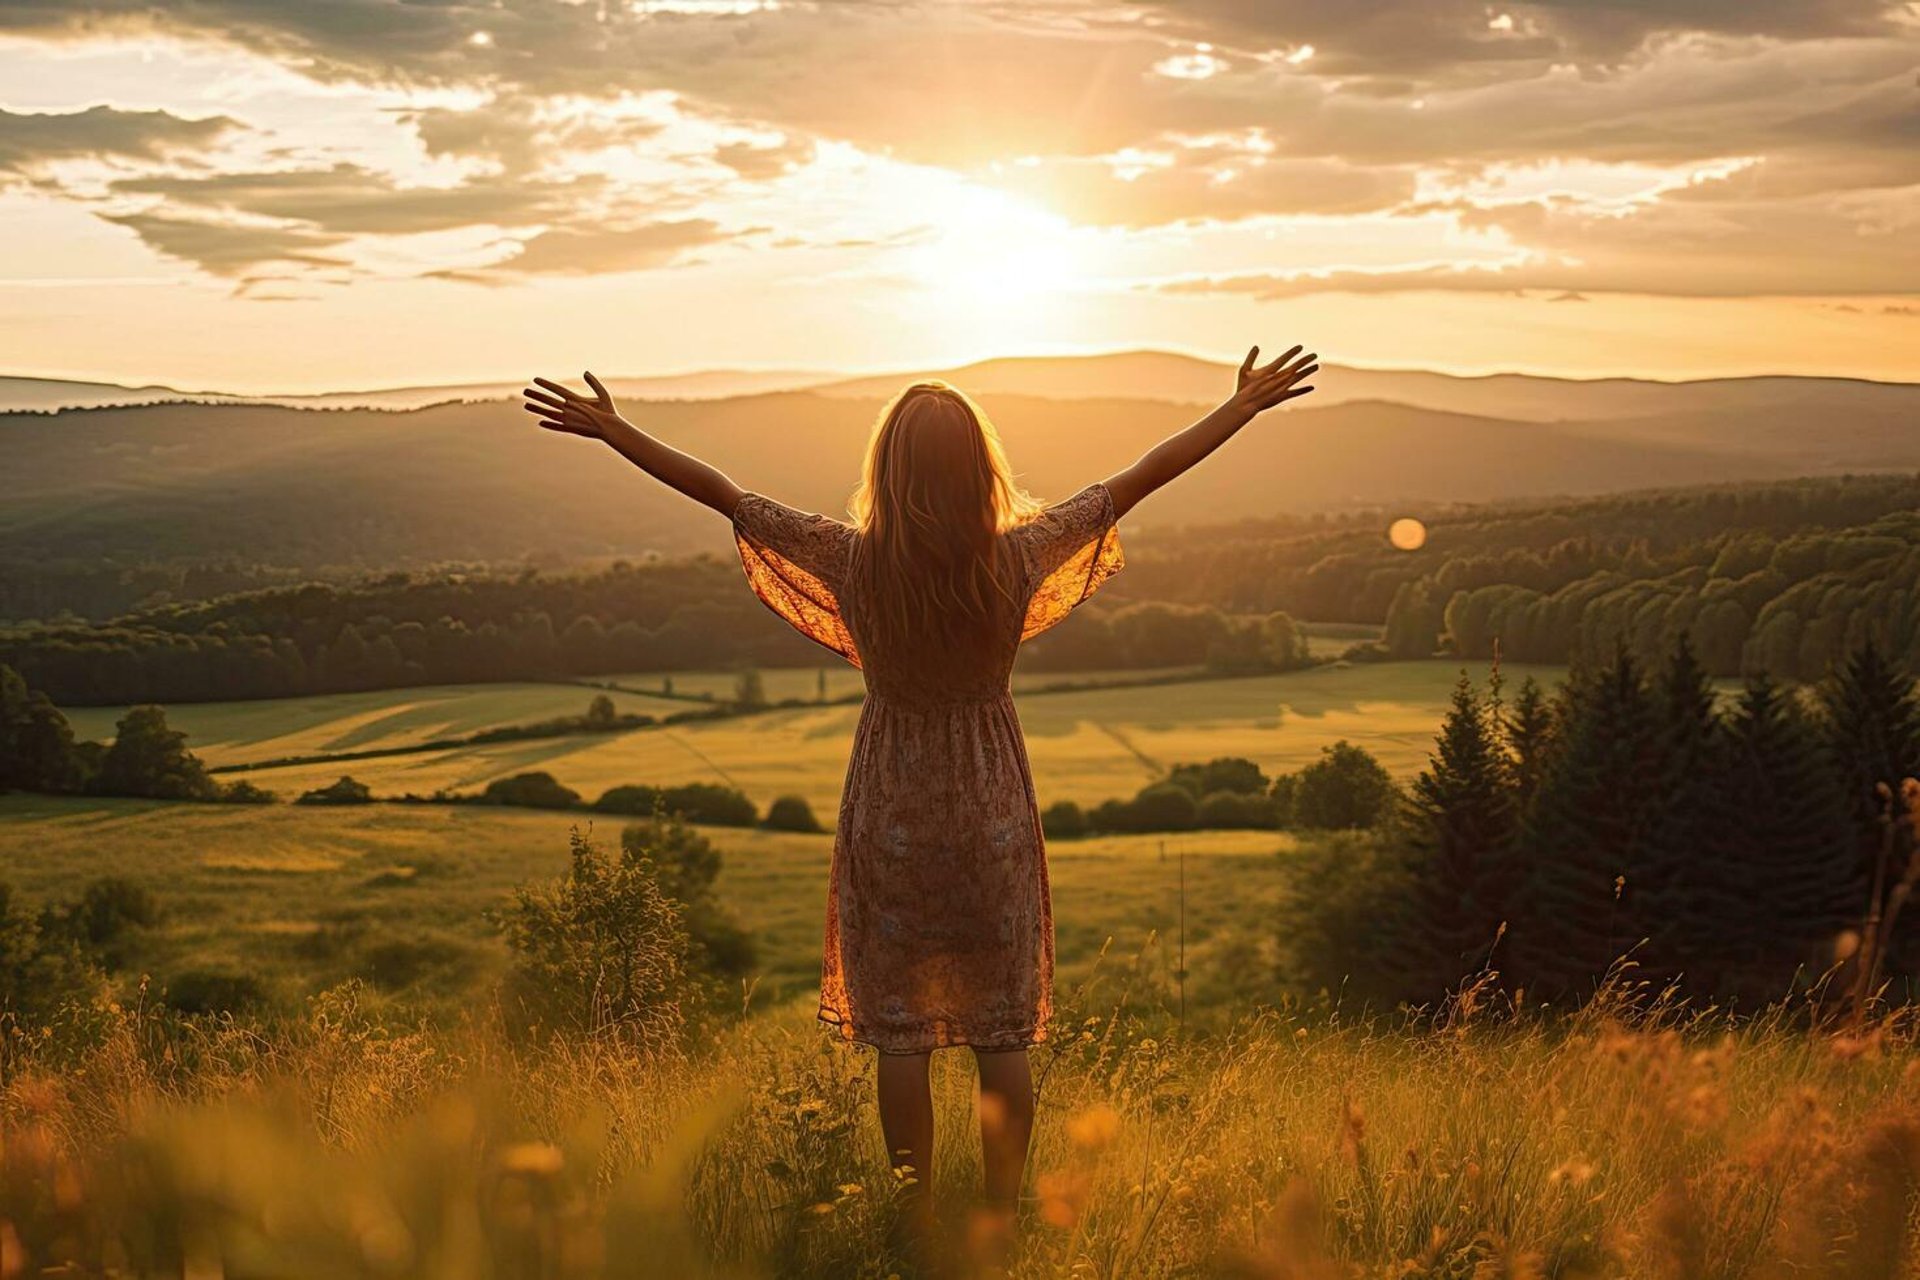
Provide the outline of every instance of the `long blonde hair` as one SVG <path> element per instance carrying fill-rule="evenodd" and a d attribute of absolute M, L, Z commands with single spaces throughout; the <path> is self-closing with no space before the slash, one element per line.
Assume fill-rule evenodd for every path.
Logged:
<path fill-rule="evenodd" d="M 882 412 L 872 433 L 851 511 L 860 534 L 855 543 L 853 569 L 867 583 L 868 622 L 885 642 L 935 644 L 983 635 L 1014 597 L 1011 566 L 1005 562 L 1003 531 L 1032 518 L 1041 506 L 1015 484 L 997 432 L 988 417 L 964 393 L 941 381 L 926 381 L 907 386 Z"/>

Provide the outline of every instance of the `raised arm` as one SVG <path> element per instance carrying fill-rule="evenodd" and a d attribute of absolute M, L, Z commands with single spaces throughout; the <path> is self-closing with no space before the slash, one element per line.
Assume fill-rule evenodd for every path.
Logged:
<path fill-rule="evenodd" d="M 1235 395 L 1205 417 L 1160 443 L 1123 471 L 1104 482 L 1112 497 L 1116 520 L 1150 494 L 1199 463 L 1262 412 L 1312 391 L 1312 385 L 1297 385 L 1318 370 L 1316 354 L 1301 355 L 1298 344 L 1273 363 L 1256 367 L 1259 348 L 1254 347 L 1239 370 Z"/>
<path fill-rule="evenodd" d="M 625 420 L 602 383 L 589 370 L 584 376 L 594 395 L 585 397 L 558 383 L 542 378 L 533 379 L 539 389 L 524 388 L 525 409 L 536 416 L 543 428 L 604 441 L 649 475 L 688 497 L 731 519 L 743 492 L 727 475 L 710 465 L 659 441 Z"/>

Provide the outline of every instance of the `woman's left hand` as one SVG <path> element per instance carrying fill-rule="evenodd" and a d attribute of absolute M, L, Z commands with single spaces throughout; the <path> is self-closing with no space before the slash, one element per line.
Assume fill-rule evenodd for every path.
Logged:
<path fill-rule="evenodd" d="M 534 383 L 543 391 L 530 387 L 523 389 L 524 408 L 538 418 L 541 426 L 547 429 L 597 439 L 605 439 L 612 427 L 624 421 L 610 394 L 599 380 L 589 371 L 583 376 L 595 395 L 591 398 L 583 396 L 560 384 L 543 378 L 535 378 Z"/>

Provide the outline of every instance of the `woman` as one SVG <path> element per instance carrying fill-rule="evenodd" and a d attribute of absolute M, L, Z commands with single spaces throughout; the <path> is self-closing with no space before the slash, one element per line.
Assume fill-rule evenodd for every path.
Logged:
<path fill-rule="evenodd" d="M 937 381 L 911 385 L 887 408 L 871 438 L 850 523 L 798 511 L 741 488 L 719 471 L 658 441 L 626 421 L 597 377 L 587 372 L 590 398 L 544 378 L 523 394 L 542 427 L 603 440 L 656 479 L 729 518 L 750 584 L 764 602 L 803 633 L 861 668 L 867 685 L 836 827 L 819 1017 L 848 1039 L 879 1049 L 878 1098 L 884 1136 L 897 1167 L 930 1170 L 933 1127 L 928 1058 L 933 1049 L 966 1044 L 978 1056 L 985 1190 L 999 1226 L 1010 1229 L 1035 1109 L 1026 1048 L 1044 1038 L 1052 1006 L 1053 935 L 1044 852 L 1031 776 L 1008 682 L 1017 644 L 1057 623 L 1123 564 L 1114 523 L 1144 498 L 1208 456 L 1261 412 L 1308 393 L 1317 358 L 1296 348 L 1264 367 L 1250 351 L 1229 400 L 1116 475 L 1044 510 L 1016 487 L 994 428 L 963 394 Z M 931 1221 L 925 1173 L 908 1190 L 909 1221 L 923 1231 Z"/>

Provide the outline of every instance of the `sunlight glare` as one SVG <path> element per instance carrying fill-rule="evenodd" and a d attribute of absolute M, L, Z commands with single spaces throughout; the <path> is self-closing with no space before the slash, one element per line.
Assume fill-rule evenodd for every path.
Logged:
<path fill-rule="evenodd" d="M 1391 522 L 1388 532 L 1389 541 L 1394 548 L 1403 551 L 1415 551 L 1424 546 L 1427 538 L 1427 529 L 1419 519 L 1404 517 Z"/>
<path fill-rule="evenodd" d="M 909 252 L 909 271 L 912 277 L 943 303 L 963 311 L 1030 309 L 1074 287 L 1082 279 L 1084 264 L 1079 239 L 1071 222 L 1002 193 L 976 189 L 961 193 L 935 216 L 931 239 Z"/>

